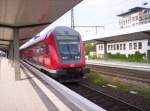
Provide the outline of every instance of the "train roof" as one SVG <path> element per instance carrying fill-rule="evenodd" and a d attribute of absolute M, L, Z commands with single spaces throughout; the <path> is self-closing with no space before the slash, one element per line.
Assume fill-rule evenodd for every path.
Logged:
<path fill-rule="evenodd" d="M 65 35 L 76 36 L 80 36 L 79 32 L 78 32 L 75 30 L 69 27 L 63 26 L 58 26 L 50 30 L 46 33 L 43 34 L 39 36 L 36 36 L 31 39 L 22 45 L 20 46 L 19 50 L 21 50 L 29 47 L 32 46 L 32 45 L 37 43 L 49 37 L 49 35 L 53 32 L 55 36 L 56 36 L 60 35 L 58 36 L 62 35 L 61 36 Z"/>

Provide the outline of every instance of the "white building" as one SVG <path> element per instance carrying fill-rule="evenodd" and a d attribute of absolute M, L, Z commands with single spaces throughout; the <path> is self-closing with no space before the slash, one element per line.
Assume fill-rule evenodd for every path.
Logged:
<path fill-rule="evenodd" d="M 126 12 L 122 13 L 118 15 L 120 17 L 119 24 L 120 28 L 124 28 L 131 27 L 139 25 L 141 25 L 145 24 L 150 23 L 150 8 L 140 7 L 135 7 L 130 9 Z"/>
<path fill-rule="evenodd" d="M 96 49 L 96 53 L 97 57 L 103 57 L 107 54 L 109 53 L 114 54 L 120 53 L 121 54 L 125 54 L 127 57 L 129 54 L 133 54 L 137 51 L 141 53 L 146 54 L 146 56 L 149 60 L 150 58 L 150 24 L 146 24 L 144 25 L 139 25 L 135 27 L 124 28 L 119 30 L 113 31 L 113 30 L 110 32 L 108 31 L 100 35 L 98 35 L 95 37 L 93 37 L 93 40 L 97 41 Z"/>
<path fill-rule="evenodd" d="M 137 51 L 139 51 L 141 53 L 146 54 L 147 57 L 150 57 L 150 39 L 146 39 L 142 40 L 137 40 L 127 41 L 119 42 L 107 43 L 106 48 L 106 52 L 108 53 L 115 54 L 119 53 L 121 54 L 125 54 L 127 57 L 129 54 L 133 54 Z M 96 47 L 96 51 L 97 57 L 104 57 L 105 51 L 104 47 L 104 43 L 99 43 L 101 44 L 97 44 Z"/>

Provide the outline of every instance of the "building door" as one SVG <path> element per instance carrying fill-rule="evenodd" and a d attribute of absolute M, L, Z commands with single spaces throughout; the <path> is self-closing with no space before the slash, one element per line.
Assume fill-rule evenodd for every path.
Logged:
<path fill-rule="evenodd" d="M 147 50 L 147 59 L 150 60 L 150 50 Z"/>

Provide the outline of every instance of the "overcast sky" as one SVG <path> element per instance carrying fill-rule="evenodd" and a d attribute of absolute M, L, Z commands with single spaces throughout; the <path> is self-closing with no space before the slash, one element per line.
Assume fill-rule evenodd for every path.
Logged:
<path fill-rule="evenodd" d="M 104 26 L 106 27 L 110 25 L 111 24 L 117 23 L 118 19 L 117 15 L 128 10 L 129 9 L 135 6 L 141 6 L 142 3 L 146 2 L 150 2 L 150 0 L 83 0 L 82 2 L 77 5 L 74 9 L 75 23 L 75 25 L 80 26 L 84 25 L 87 26 Z M 48 27 L 48 29 L 57 26 L 70 26 L 71 21 L 70 17 L 71 19 L 70 11 L 69 11 L 61 17 Z M 81 28 L 78 30 L 82 32 L 80 33 L 83 33 Z M 150 3 L 148 7 L 150 8 Z"/>

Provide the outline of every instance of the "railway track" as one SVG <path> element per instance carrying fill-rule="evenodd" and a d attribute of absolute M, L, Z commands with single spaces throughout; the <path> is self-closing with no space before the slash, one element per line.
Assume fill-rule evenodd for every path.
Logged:
<path fill-rule="evenodd" d="M 132 80 L 139 82 L 146 83 L 150 84 L 150 72 L 146 71 L 142 71 L 129 69 L 126 69 L 114 67 L 105 66 L 95 65 L 87 64 L 87 67 L 91 69 L 91 71 L 101 73 L 101 74 L 110 76 L 117 77 L 125 79 Z"/>
<path fill-rule="evenodd" d="M 107 110 L 110 111 L 147 111 L 143 109 L 142 109 L 130 104 L 123 101 L 114 97 L 108 95 L 96 89 L 92 86 L 89 86 L 91 85 L 84 83 L 86 82 L 80 82 L 82 83 L 70 84 L 65 84 L 67 87 L 73 90 L 79 94 L 90 100 L 101 107 L 102 107 Z"/>
<path fill-rule="evenodd" d="M 140 108 L 135 106 L 123 101 L 112 96 L 110 96 L 102 92 L 91 85 L 90 86 L 89 82 L 83 81 L 84 82 L 76 83 L 66 83 L 65 85 L 69 88 L 73 90 L 82 96 L 90 100 L 101 107 L 102 107 L 107 110 L 109 111 L 149 111 L 147 109 L 147 107 L 146 110 L 145 110 L 145 108 L 143 109 Z"/>

